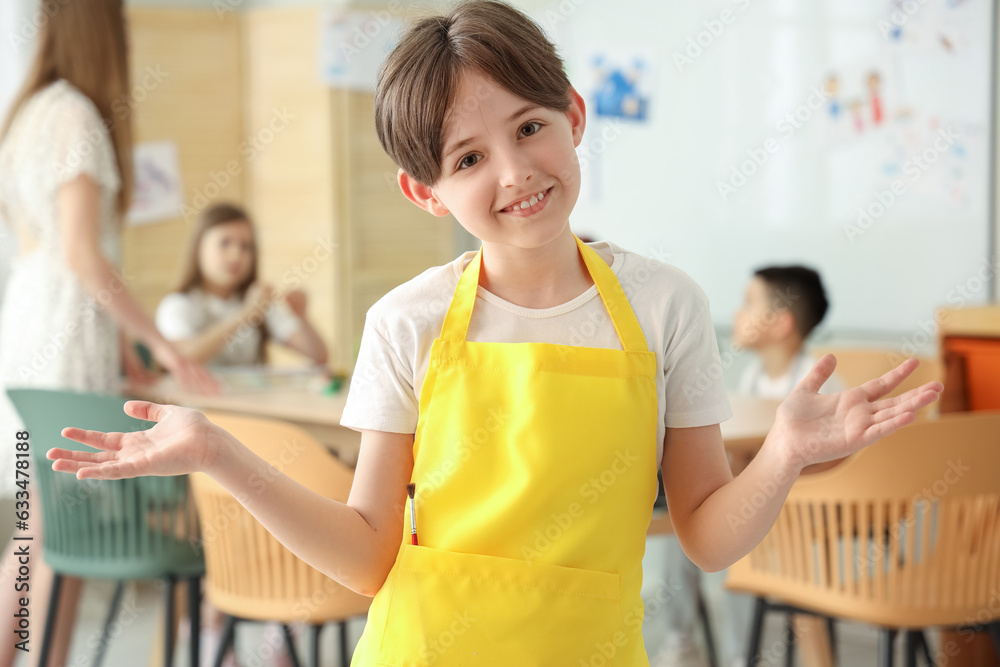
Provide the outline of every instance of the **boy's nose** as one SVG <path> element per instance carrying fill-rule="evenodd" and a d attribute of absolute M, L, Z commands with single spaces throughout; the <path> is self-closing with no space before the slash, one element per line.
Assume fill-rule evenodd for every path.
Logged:
<path fill-rule="evenodd" d="M 504 155 L 500 156 L 500 185 L 503 187 L 514 187 L 522 185 L 528 181 L 533 175 L 533 170 L 524 156 L 518 155 L 515 150 Z"/>

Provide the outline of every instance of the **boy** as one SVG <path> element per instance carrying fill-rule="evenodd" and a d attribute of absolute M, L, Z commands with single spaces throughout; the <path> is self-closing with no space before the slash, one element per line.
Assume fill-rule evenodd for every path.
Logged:
<path fill-rule="evenodd" d="M 741 375 L 738 392 L 781 401 L 804 379 L 815 362 L 804 351 L 805 340 L 826 315 L 829 305 L 819 274 L 815 270 L 801 266 L 773 266 L 757 270 L 746 288 L 743 306 L 734 315 L 733 338 L 736 344 L 757 353 Z M 696 630 L 692 610 L 697 601 L 699 580 L 712 618 L 723 666 L 734 667 L 744 665 L 752 599 L 745 595 L 725 593 L 724 587 L 725 571 L 702 577 L 699 569 L 686 558 L 674 540 L 670 539 L 667 547 L 668 581 L 679 587 L 678 595 L 668 605 L 666 636 L 661 653 L 654 659 L 654 665 L 685 667 L 708 667 L 695 642 Z M 844 389 L 837 376 L 830 376 L 819 393 L 834 393 Z M 804 627 L 803 621 L 796 619 L 796 624 Z"/>
<path fill-rule="evenodd" d="M 783 400 L 807 374 L 813 363 L 804 350 L 804 343 L 815 327 L 823 320 L 829 305 L 819 274 L 815 270 L 801 266 L 773 266 L 757 270 L 747 286 L 743 306 L 735 313 L 733 333 L 734 343 L 758 353 L 741 375 L 739 392 L 777 400 Z M 843 389 L 842 383 L 835 377 L 831 377 L 823 386 L 821 393 L 834 393 Z"/>
<path fill-rule="evenodd" d="M 930 384 L 899 399 L 879 401 L 915 367 L 911 359 L 878 380 L 832 398 L 815 394 L 834 368 L 832 356 L 821 360 L 782 409 L 763 449 L 737 480 L 731 477 L 717 423 L 730 414 L 721 385 L 686 393 L 719 358 L 704 293 L 679 270 L 606 244 L 592 247 L 576 240 L 567 223 L 581 184 L 576 153 L 585 125 L 584 101 L 569 84 L 553 46 L 530 19 L 503 3 L 479 0 L 415 24 L 386 59 L 375 94 L 376 127 L 383 146 L 398 165 L 401 190 L 413 203 L 441 217 L 450 213 L 484 244 L 477 254 L 428 271 L 389 293 L 371 309 L 342 422 L 363 432 L 352 495 L 346 504 L 319 497 L 278 473 L 264 490 L 249 491 L 248 478 L 266 463 L 194 410 L 135 401 L 125 411 L 159 422 L 147 432 L 111 435 L 68 428 L 63 434 L 107 452 L 49 451 L 55 469 L 100 478 L 205 471 L 230 492 L 291 551 L 344 585 L 375 598 L 353 665 L 440 665 L 648 665 L 642 641 L 641 561 L 656 488 L 656 467 L 661 466 L 675 528 L 691 559 L 706 570 L 721 570 L 748 552 L 768 531 L 792 482 L 804 465 L 846 455 L 911 421 L 915 410 L 935 399 L 941 385 Z M 766 482 L 778 491 L 745 526 L 730 530 L 726 515 Z M 405 500 L 414 484 L 415 516 Z"/>

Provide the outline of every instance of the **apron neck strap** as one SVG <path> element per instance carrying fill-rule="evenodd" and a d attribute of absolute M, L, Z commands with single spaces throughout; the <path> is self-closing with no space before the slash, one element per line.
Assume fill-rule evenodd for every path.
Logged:
<path fill-rule="evenodd" d="M 632 352 L 648 352 L 648 347 L 643 333 L 621 285 L 611 269 L 594 250 L 574 236 L 586 266 L 613 323 L 625 351 Z M 463 271 L 444 321 L 440 338 L 447 340 L 462 341 L 466 339 L 477 292 L 482 259 L 482 247 Z"/>

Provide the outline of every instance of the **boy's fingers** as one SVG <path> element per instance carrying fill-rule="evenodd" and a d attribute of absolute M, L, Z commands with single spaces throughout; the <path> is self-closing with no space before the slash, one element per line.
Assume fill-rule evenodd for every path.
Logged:
<path fill-rule="evenodd" d="M 99 464 L 97 464 L 65 459 L 58 459 L 52 463 L 52 470 L 58 472 L 76 473 L 80 470 L 86 467 L 91 467 Z"/>
<path fill-rule="evenodd" d="M 916 358 L 911 358 L 906 360 L 893 369 L 887 372 L 881 376 L 868 381 L 861 385 L 861 388 L 870 402 L 878 399 L 895 389 L 920 363 Z"/>
<path fill-rule="evenodd" d="M 69 450 L 58 448 L 51 448 L 46 454 L 46 458 L 53 460 L 66 460 L 93 463 L 99 463 L 110 460 L 114 460 L 114 454 L 105 451 L 95 452 L 89 452 Z"/>
<path fill-rule="evenodd" d="M 872 425 L 865 431 L 864 438 L 864 442 L 866 446 L 871 444 L 897 430 L 901 427 L 911 422 L 915 419 L 915 415 L 913 411 L 908 410 L 892 418 Z"/>
<path fill-rule="evenodd" d="M 118 479 L 136 477 L 135 465 L 131 463 L 118 462 L 116 463 L 92 464 L 81 464 L 77 472 L 77 479 Z"/>
<path fill-rule="evenodd" d="M 125 413 L 130 416 L 142 420 L 159 422 L 165 415 L 167 406 L 147 401 L 137 400 L 130 400 L 125 403 L 123 407 Z"/>
<path fill-rule="evenodd" d="M 807 375 L 801 382 L 799 386 L 813 393 L 817 393 L 822 386 L 830 377 L 833 373 L 836 366 L 836 359 L 833 354 L 828 353 L 821 358 L 813 367 Z"/>
<path fill-rule="evenodd" d="M 114 451 L 120 448 L 121 439 L 123 434 L 115 432 L 111 433 L 81 429 L 74 427 L 67 427 L 61 430 L 61 435 L 64 437 L 98 449 Z"/>

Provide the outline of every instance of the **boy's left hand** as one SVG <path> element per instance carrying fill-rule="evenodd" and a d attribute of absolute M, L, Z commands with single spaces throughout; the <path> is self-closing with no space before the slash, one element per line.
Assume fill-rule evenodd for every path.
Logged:
<path fill-rule="evenodd" d="M 908 359 L 892 370 L 859 386 L 831 395 L 818 394 L 819 390 L 834 371 L 836 360 L 832 354 L 827 354 L 816 363 L 809 373 L 778 407 L 775 422 L 768 439 L 773 439 L 778 455 L 796 472 L 809 465 L 839 459 L 853 454 L 912 421 L 917 410 L 936 400 L 944 386 L 939 382 L 931 382 L 892 398 L 881 399 L 896 388 L 920 363 L 915 359 Z"/>

